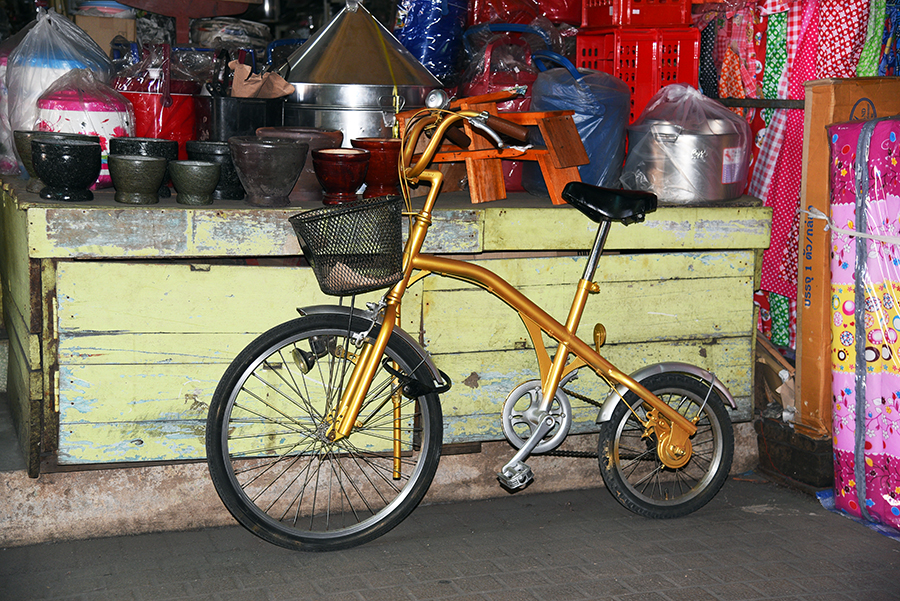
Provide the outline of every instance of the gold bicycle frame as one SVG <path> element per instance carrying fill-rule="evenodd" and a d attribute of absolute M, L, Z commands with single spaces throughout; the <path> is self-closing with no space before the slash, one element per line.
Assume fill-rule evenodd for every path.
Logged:
<path fill-rule="evenodd" d="M 644 427 L 654 427 L 665 441 L 660 447 L 660 459 L 670 467 L 680 467 L 690 458 L 690 438 L 696 431 L 695 424 L 662 401 L 638 382 L 622 372 L 576 335 L 577 329 L 589 294 L 600 289 L 596 283 L 580 278 L 565 326 L 555 319 L 502 278 L 484 267 L 463 261 L 419 253 L 432 220 L 431 216 L 443 179 L 442 172 L 425 169 L 439 147 L 444 131 L 458 120 L 478 116 L 477 112 L 461 111 L 422 119 L 411 126 L 402 151 L 402 166 L 411 162 L 415 145 L 424 128 L 437 122 L 437 129 L 415 166 L 403 170 L 407 182 L 427 181 L 431 186 L 423 207 L 414 216 L 404 253 L 404 273 L 402 279 L 385 296 L 386 305 L 380 331 L 374 341 L 365 344 L 340 402 L 331 435 L 336 439 L 349 436 L 355 424 L 367 391 L 397 320 L 400 303 L 415 271 L 451 277 L 477 285 L 504 301 L 517 312 L 525 325 L 534 346 L 539 366 L 543 397 L 539 410 L 548 411 L 563 376 L 580 367 L 588 366 L 611 385 L 622 384 L 653 408 Z M 542 331 L 559 342 L 559 346 L 552 360 L 543 342 Z M 572 362 L 568 362 L 570 353 L 574 355 Z"/>

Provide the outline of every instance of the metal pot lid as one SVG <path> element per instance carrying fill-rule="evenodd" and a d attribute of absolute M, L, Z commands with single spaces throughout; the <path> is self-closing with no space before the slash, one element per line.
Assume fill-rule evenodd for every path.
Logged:
<path fill-rule="evenodd" d="M 287 81 L 295 83 L 348 84 L 442 87 L 441 83 L 382 25 L 360 4 L 350 0 L 344 8 L 321 30 L 288 57 L 287 65 L 280 71 Z"/>

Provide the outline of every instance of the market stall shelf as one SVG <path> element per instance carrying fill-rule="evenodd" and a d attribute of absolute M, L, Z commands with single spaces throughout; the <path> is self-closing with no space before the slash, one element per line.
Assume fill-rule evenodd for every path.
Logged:
<path fill-rule="evenodd" d="M 16 426 L 31 475 L 62 469 L 203 459 L 206 407 L 222 372 L 238 351 L 260 332 L 296 316 L 295 307 L 326 303 L 309 268 L 298 264 L 300 248 L 287 218 L 303 208 L 257 208 L 238 201 L 219 201 L 208 207 L 184 207 L 169 198 L 149 207 L 115 204 L 112 192 L 98 191 L 94 202 L 76 206 L 46 203 L 18 188 L 24 181 L 2 190 L 3 241 L 0 256 L 4 317 L 10 339 L 9 391 Z M 751 419 L 755 290 L 761 250 L 768 246 L 770 211 L 753 200 L 721 207 L 661 207 L 642 224 L 612 229 L 602 275 L 604 292 L 588 301 L 584 328 L 602 320 L 608 328 L 607 356 L 629 371 L 660 360 L 687 360 L 715 372 L 739 401 L 734 421 Z M 504 439 L 495 414 L 496 402 L 530 376 L 521 370 L 529 350 L 521 323 L 490 298 L 457 281 L 427 278 L 409 293 L 403 308 L 403 327 L 420 335 L 435 361 L 456 383 L 444 399 L 445 445 Z M 524 195 L 474 206 L 466 193 L 447 194 L 436 212 L 427 252 L 474 256 L 547 307 L 564 314 L 568 299 L 558 297 L 559 283 L 577 281 L 593 238 L 592 224 L 576 210 Z M 575 432 L 592 432 L 597 409 L 581 403 L 575 407 Z M 586 377 L 571 384 L 579 394 L 598 396 L 602 392 Z M 637 300 L 626 307 L 620 301 L 626 296 Z"/>

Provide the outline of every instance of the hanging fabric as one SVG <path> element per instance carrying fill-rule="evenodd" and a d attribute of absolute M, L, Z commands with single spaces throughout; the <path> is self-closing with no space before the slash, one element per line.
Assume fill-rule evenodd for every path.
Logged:
<path fill-rule="evenodd" d="M 878 75 L 878 65 L 880 57 L 882 37 L 885 28 L 886 0 L 871 0 L 866 39 L 860 58 L 856 73 L 858 77 L 874 76 Z"/>
<path fill-rule="evenodd" d="M 819 0 L 819 41 L 816 62 L 816 78 L 854 78 L 866 38 L 869 14 L 869 0 Z"/>
<path fill-rule="evenodd" d="M 772 231 L 770 247 L 764 251 L 761 284 L 762 289 L 780 294 L 791 299 L 797 299 L 796 276 L 798 217 L 800 189 L 802 174 L 802 155 L 804 116 L 803 110 L 788 110 L 785 121 L 783 143 L 777 158 L 775 172 L 771 187 L 764 199 L 764 204 L 773 208 Z M 805 82 L 814 78 L 818 43 L 818 0 L 808 0 L 803 3 L 797 47 L 789 66 L 788 95 L 792 98 L 803 98 L 805 94 Z M 789 24 L 789 38 L 791 33 Z"/>

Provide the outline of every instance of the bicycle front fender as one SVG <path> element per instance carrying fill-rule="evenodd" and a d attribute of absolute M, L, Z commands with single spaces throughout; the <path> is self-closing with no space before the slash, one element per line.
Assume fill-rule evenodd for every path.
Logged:
<path fill-rule="evenodd" d="M 437 388 L 447 383 L 442 376 L 440 371 L 434 363 L 429 353 L 409 334 L 399 327 L 394 327 L 392 335 L 396 335 L 414 352 L 418 355 L 429 371 Z M 347 316 L 351 314 L 351 306 L 324 305 L 317 305 L 297 309 L 298 313 L 302 316 L 318 314 L 333 314 L 343 316 Z M 354 316 L 367 319 L 366 311 L 355 308 L 353 308 L 352 313 Z M 380 319 L 376 319 L 376 323 L 381 323 Z"/>
<path fill-rule="evenodd" d="M 727 388 L 709 371 L 694 365 L 680 362 L 663 362 L 645 367 L 631 374 L 631 378 L 639 382 L 648 377 L 663 373 L 680 373 L 694 378 L 708 385 L 711 383 L 723 400 L 733 409 L 737 409 L 736 403 Z M 628 391 L 624 385 L 619 385 L 607 397 L 603 403 L 595 423 L 602 423 L 610 420 L 614 409 Z"/>

